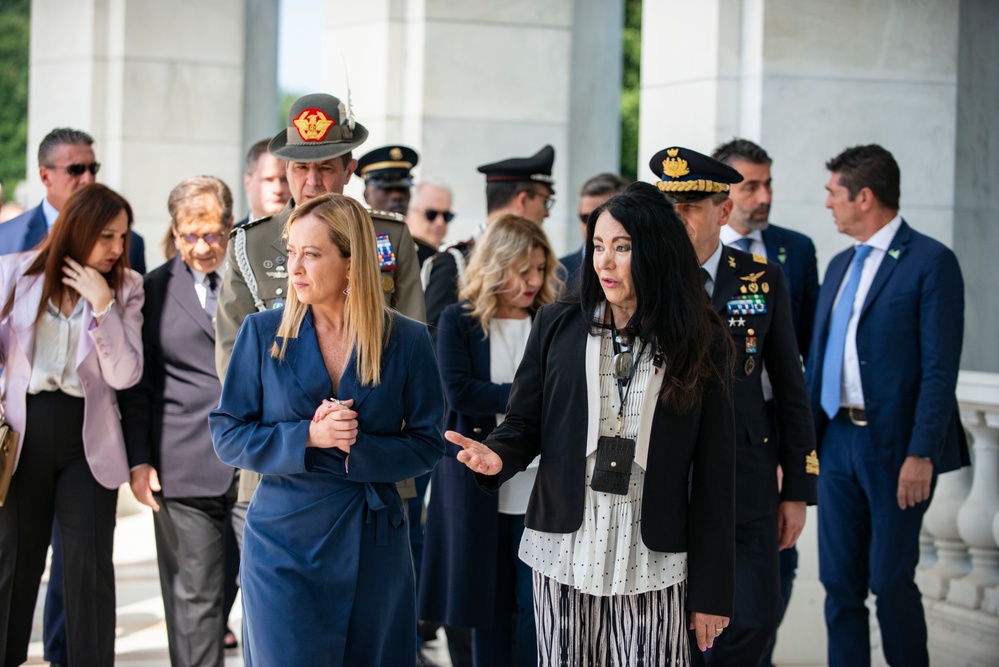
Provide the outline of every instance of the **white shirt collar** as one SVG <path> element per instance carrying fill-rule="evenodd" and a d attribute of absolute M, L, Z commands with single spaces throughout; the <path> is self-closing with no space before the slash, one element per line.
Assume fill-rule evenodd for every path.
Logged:
<path fill-rule="evenodd" d="M 59 211 L 50 203 L 47 197 L 44 197 L 41 205 L 48 229 L 50 230 L 59 215 Z"/>
<path fill-rule="evenodd" d="M 866 241 L 862 243 L 884 252 L 887 252 L 902 222 L 901 216 L 897 214 L 891 221 L 879 230 Z M 858 240 L 853 244 L 856 246 L 862 244 Z"/>
<path fill-rule="evenodd" d="M 744 236 L 730 225 L 727 224 L 720 229 L 720 242 L 726 245 L 731 245 L 736 241 L 742 238 L 749 238 L 762 243 L 762 230 L 753 230 L 748 234 Z"/>
<path fill-rule="evenodd" d="M 715 251 L 701 266 L 708 271 L 711 277 L 712 281 L 714 281 L 717 273 L 717 269 L 720 262 L 722 251 L 722 244 L 719 243 Z"/>

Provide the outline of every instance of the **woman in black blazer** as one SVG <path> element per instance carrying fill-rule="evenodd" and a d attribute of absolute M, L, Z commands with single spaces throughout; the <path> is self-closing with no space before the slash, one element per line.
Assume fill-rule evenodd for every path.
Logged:
<path fill-rule="evenodd" d="M 455 458 L 459 447 L 448 444 L 450 454 L 435 467 L 427 516 L 425 554 L 420 580 L 421 618 L 443 622 L 448 626 L 472 628 L 473 663 L 478 667 L 537 664 L 530 568 L 516 557 L 524 529 L 524 514 L 537 468 L 533 465 L 497 495 L 479 490 L 472 472 Z M 438 359 L 449 408 L 445 427 L 470 436 L 483 437 L 493 430 L 505 412 L 513 377 L 525 347 L 534 313 L 542 306 L 552 303 L 561 287 L 557 259 L 544 232 L 535 222 L 509 214 L 492 222 L 478 244 L 465 274 L 459 302 L 443 310 L 438 325 Z M 510 625 L 516 611 L 516 628 Z"/>
<path fill-rule="evenodd" d="M 734 591 L 734 432 L 729 369 L 730 340 L 708 304 L 697 260 L 682 222 L 656 187 L 637 182 L 590 214 L 585 255 L 593 263 L 583 268 L 579 297 L 540 309 L 512 388 L 507 418 L 481 444 L 452 431 L 445 436 L 463 449 L 456 457 L 474 472 L 483 488 L 496 489 L 541 454 L 538 475 L 525 518 L 526 528 L 519 555 L 533 568 L 539 664 L 634 665 L 642 654 L 647 665 L 689 664 L 688 624 L 693 627 L 700 650 L 706 649 L 729 622 Z"/>

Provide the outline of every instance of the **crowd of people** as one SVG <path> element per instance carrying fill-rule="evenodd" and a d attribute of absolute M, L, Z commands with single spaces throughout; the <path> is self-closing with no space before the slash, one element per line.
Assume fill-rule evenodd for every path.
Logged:
<path fill-rule="evenodd" d="M 188 177 L 169 192 L 162 264 L 145 275 L 145 251 L 126 199 L 101 184 L 91 136 L 58 127 L 38 147 L 43 202 L 0 226 L 0 392 L 5 420 L 18 435 L 9 490 L 0 501 L 0 667 L 24 662 L 48 546 L 52 557 L 45 615 L 45 658 L 55 665 L 111 665 L 114 661 L 115 594 L 112 549 L 118 488 L 125 483 L 152 510 L 171 665 L 220 665 L 237 640 L 227 624 L 238 581 L 242 594 L 242 650 L 246 665 L 429 665 L 421 646 L 444 633 L 453 666 L 770 665 L 774 638 L 790 597 L 807 505 L 818 505 L 819 558 L 831 666 L 870 662 L 867 595 L 873 591 L 888 664 L 928 665 L 925 618 L 915 578 L 920 526 L 938 475 L 969 463 L 955 397 L 964 307 L 961 271 L 951 250 L 912 229 L 899 215 L 900 170 L 891 153 L 878 145 L 852 146 L 828 161 L 827 207 L 852 246 L 832 259 L 820 287 L 815 245 L 805 234 L 771 224 L 771 157 L 748 139 L 733 139 L 709 155 L 677 145 L 651 156 L 652 184 L 599 173 L 582 186 L 577 203 L 582 247 L 559 260 L 542 226 L 555 201 L 554 148 L 482 165 L 487 220 L 472 238 L 445 245 L 454 197 L 448 185 L 428 178 L 414 185 L 415 149 L 392 144 L 353 157 L 369 133 L 334 95 L 310 94 L 293 102 L 285 129 L 248 149 L 243 182 L 250 214 L 236 223 L 232 190 L 213 175 Z M 342 193 L 353 174 L 363 179 L 366 207 Z"/>

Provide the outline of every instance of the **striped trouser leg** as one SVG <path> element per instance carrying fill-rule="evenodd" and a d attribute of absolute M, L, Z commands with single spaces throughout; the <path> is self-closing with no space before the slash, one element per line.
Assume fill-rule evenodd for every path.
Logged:
<path fill-rule="evenodd" d="M 534 572 L 534 600 L 538 642 L 539 666 L 545 667 L 682 667 L 690 664 L 686 618 L 684 610 L 685 582 L 663 589 L 634 595 L 598 596 L 586 594 Z"/>

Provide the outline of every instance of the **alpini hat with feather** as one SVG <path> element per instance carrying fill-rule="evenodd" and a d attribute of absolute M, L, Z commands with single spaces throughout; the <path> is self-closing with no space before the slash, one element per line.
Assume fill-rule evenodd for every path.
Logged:
<path fill-rule="evenodd" d="M 368 138 L 368 130 L 354 119 L 351 109 L 336 97 L 321 92 L 300 97 L 291 106 L 286 130 L 279 133 L 269 142 L 268 151 L 277 157 L 294 162 L 319 162 L 341 156 L 360 146 Z"/>

